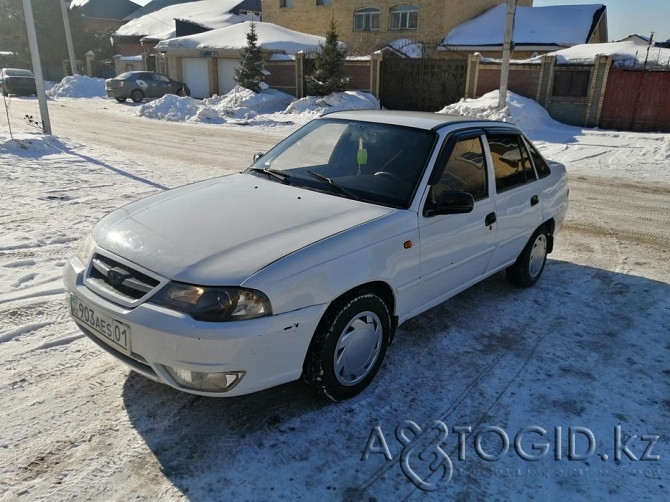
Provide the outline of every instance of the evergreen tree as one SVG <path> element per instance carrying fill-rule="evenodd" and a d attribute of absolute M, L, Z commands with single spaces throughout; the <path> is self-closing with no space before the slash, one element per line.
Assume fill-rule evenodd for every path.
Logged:
<path fill-rule="evenodd" d="M 257 93 L 261 91 L 261 84 L 264 80 L 263 62 L 263 58 L 261 50 L 257 43 L 258 37 L 255 28 L 255 24 L 252 22 L 249 30 L 246 35 L 247 41 L 247 46 L 241 51 L 242 61 L 239 67 L 235 71 L 235 81 L 241 86 Z"/>
<path fill-rule="evenodd" d="M 346 57 L 346 48 L 340 47 L 334 19 L 331 19 L 330 25 L 327 31 L 325 44 L 320 46 L 320 51 L 315 60 L 315 72 L 306 78 L 307 90 L 310 95 L 320 96 L 324 96 L 334 92 L 344 91 L 349 81 L 348 77 L 344 77 L 344 61 Z"/>

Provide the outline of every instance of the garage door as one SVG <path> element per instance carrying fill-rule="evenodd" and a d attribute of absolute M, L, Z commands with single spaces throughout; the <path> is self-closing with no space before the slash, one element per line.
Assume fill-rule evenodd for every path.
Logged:
<path fill-rule="evenodd" d="M 191 91 L 191 96 L 197 98 L 204 98 L 210 96 L 209 86 L 208 59 L 199 58 L 182 58 L 182 76 Z"/>
<path fill-rule="evenodd" d="M 227 93 L 235 87 L 236 83 L 234 77 L 235 69 L 239 66 L 240 62 L 239 60 L 222 59 L 218 59 L 218 77 L 219 87 L 218 92 L 220 96 Z"/>

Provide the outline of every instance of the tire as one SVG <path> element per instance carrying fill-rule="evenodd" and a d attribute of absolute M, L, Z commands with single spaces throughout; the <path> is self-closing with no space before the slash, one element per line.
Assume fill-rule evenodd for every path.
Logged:
<path fill-rule="evenodd" d="M 310 385 L 318 389 L 321 394 L 336 402 L 353 397 L 366 388 L 374 378 L 382 364 L 391 338 L 392 327 L 390 314 L 387 305 L 375 294 L 364 291 L 337 299 L 329 308 L 319 324 L 310 345 L 303 369 L 303 379 Z"/>
<path fill-rule="evenodd" d="M 181 97 L 185 97 L 190 96 L 191 93 L 189 88 L 187 86 L 183 86 L 177 91 L 177 95 Z"/>
<path fill-rule="evenodd" d="M 529 287 L 535 284 L 540 277 L 545 267 L 549 242 L 548 232 L 544 224 L 535 231 L 514 264 L 506 269 L 507 276 L 511 283 L 519 287 Z"/>
<path fill-rule="evenodd" d="M 7 95 L 8 97 L 8 93 L 7 91 L 4 87 L 3 85 L 2 91 L 2 95 L 6 97 Z"/>
<path fill-rule="evenodd" d="M 125 97 L 117 97 L 115 98 L 117 102 L 122 103 L 126 102 L 127 98 Z"/>
<path fill-rule="evenodd" d="M 131 97 L 130 95 L 131 100 L 135 103 L 140 103 L 142 102 L 144 98 L 144 94 L 141 90 L 137 89 L 136 89 L 131 92 Z"/>

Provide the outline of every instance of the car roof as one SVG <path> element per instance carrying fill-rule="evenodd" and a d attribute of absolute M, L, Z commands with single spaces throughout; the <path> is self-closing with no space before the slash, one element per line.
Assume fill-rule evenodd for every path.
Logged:
<path fill-rule="evenodd" d="M 490 120 L 438 113 L 407 111 L 383 110 L 357 110 L 351 111 L 334 112 L 324 116 L 330 118 L 376 122 L 394 125 L 398 125 L 429 130 L 436 130 L 451 124 L 466 124 L 469 126 L 480 126 L 484 127 L 493 125 L 510 127 L 516 129 L 513 124 Z"/>

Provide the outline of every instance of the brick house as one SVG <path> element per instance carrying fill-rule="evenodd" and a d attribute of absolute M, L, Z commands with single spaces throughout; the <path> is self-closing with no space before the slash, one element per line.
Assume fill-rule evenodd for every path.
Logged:
<path fill-rule="evenodd" d="M 263 21 L 269 22 L 297 31 L 319 35 L 324 35 L 332 17 L 335 21 L 340 39 L 347 44 L 352 55 L 366 55 L 398 39 L 409 39 L 438 45 L 451 29 L 470 19 L 475 18 L 500 3 L 501 0 L 370 0 L 362 2 L 358 0 L 262 0 Z M 532 6 L 532 0 L 518 0 L 518 6 Z"/>

